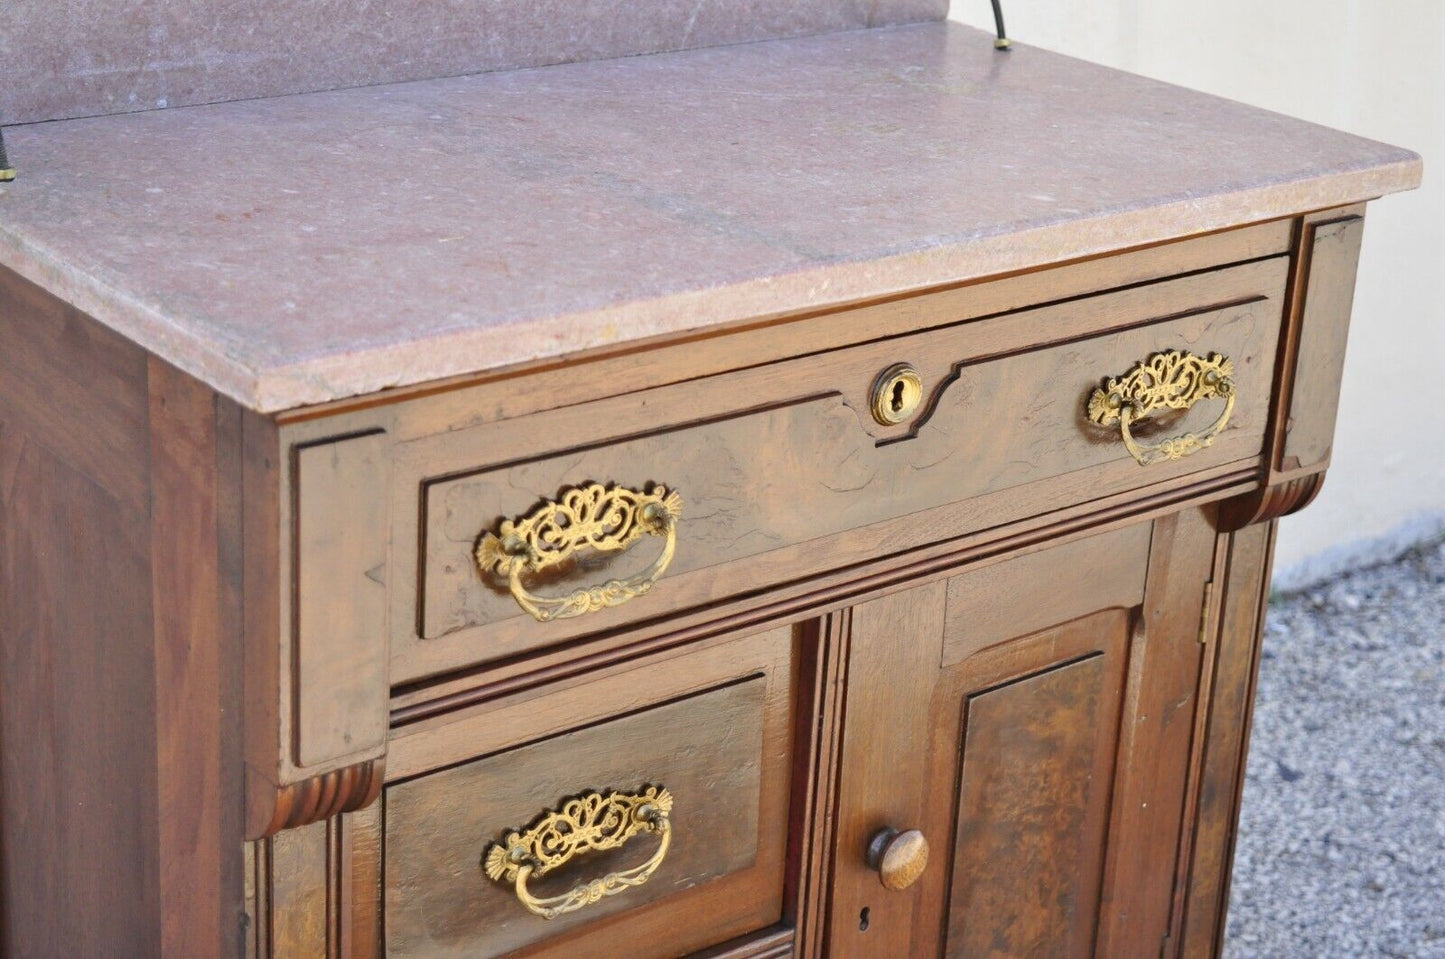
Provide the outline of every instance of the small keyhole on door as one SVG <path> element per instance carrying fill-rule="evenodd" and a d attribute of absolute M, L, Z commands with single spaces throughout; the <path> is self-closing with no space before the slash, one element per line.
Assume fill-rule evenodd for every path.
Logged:
<path fill-rule="evenodd" d="M 890 404 L 892 411 L 896 414 L 902 413 L 904 406 L 905 383 L 901 380 L 894 383 L 892 391 Z"/>
<path fill-rule="evenodd" d="M 870 922 L 870 911 L 868 907 L 866 907 L 861 910 L 859 927 L 860 931 L 866 932 L 868 930 Z"/>

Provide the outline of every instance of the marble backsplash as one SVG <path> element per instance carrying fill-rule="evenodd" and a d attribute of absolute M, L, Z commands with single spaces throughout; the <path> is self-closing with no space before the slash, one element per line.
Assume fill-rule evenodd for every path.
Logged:
<path fill-rule="evenodd" d="M 948 0 L 181 0 L 7 0 L 0 24 L 0 124 L 17 124 L 546 65 L 940 19 L 947 15 Z"/>

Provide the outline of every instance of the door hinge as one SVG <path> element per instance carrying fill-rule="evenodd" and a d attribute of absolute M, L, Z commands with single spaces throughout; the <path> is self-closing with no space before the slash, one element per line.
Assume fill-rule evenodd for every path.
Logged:
<path fill-rule="evenodd" d="M 1203 603 L 1199 628 L 1198 641 L 1201 646 L 1208 646 L 1211 621 L 1212 598 L 1214 589 L 1214 580 L 1205 583 L 1203 597 Z"/>

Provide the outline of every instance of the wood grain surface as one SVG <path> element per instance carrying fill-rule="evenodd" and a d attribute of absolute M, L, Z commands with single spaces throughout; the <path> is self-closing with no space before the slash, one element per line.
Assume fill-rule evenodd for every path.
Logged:
<path fill-rule="evenodd" d="M 523 430 L 507 422 L 407 444 L 398 473 L 404 488 L 423 482 L 423 555 L 419 561 L 421 636 L 409 632 L 411 564 L 398 553 L 393 574 L 393 678 L 407 681 L 440 667 L 508 655 L 715 599 L 758 580 L 753 558 L 925 509 L 1094 470 L 1100 482 L 1140 486 L 1163 472 L 1137 467 L 1114 432 L 1084 422 L 1084 400 L 1104 377 L 1121 375 L 1156 351 L 1173 347 L 1224 353 L 1235 359 L 1238 399 L 1231 427 L 1214 447 L 1170 467 L 1193 471 L 1261 453 L 1266 424 L 1285 263 L 1273 259 L 1208 275 L 836 353 L 653 395 L 644 394 L 534 417 Z M 660 582 L 645 596 L 619 607 L 570 620 L 537 623 L 521 611 L 502 583 L 478 576 L 471 554 L 479 536 L 575 484 L 616 483 L 640 490 L 655 482 L 681 492 L 685 505 L 675 558 Z M 900 358 L 919 366 L 930 399 L 913 422 L 890 429 L 876 426 L 867 412 L 867 388 L 878 371 Z M 622 557 L 607 555 L 530 588 L 560 592 L 643 570 L 661 546 L 646 540 Z M 1218 416 L 1217 404 L 1204 404 L 1155 428 L 1154 437 L 1204 428 Z M 1044 329 L 1062 336 L 1102 324 L 1125 329 L 1043 349 L 1028 349 Z M 790 568 L 793 576 L 814 572 L 832 553 L 811 548 Z M 467 472 L 501 449 L 518 458 L 516 464 Z M 600 427 L 614 433 L 641 432 L 636 438 L 595 445 Z M 774 395 L 780 400 L 755 412 L 737 412 L 738 398 L 764 405 Z M 545 453 L 548 444 L 568 452 L 531 458 L 528 449 Z"/>
<path fill-rule="evenodd" d="M 277 419 L 250 414 L 14 276 L 0 278 L 0 951 L 7 955 L 247 956 L 251 959 L 433 955 L 808 957 L 1010 954 L 1210 956 L 1219 949 L 1275 517 L 1307 504 L 1323 478 L 1360 221 L 1352 208 L 816 317 L 766 318 L 734 335 L 658 343 L 638 353 L 445 384 Z M 581 480 L 677 486 L 686 500 L 675 564 L 652 593 L 592 621 L 535 624 L 471 565 L 481 531 Z M 653 783 L 676 795 L 674 848 L 649 883 L 550 924 L 534 917 L 480 869 L 486 844 L 573 794 Z M 1232 354 L 1240 393 L 1233 427 L 1200 456 L 1144 470 L 1082 415 L 1085 395 L 1099 381 L 1168 346 Z M 878 370 L 901 360 L 921 369 L 927 400 L 914 420 L 890 427 L 868 418 L 868 388 Z M 868 842 L 883 829 L 916 830 L 931 852 L 913 884 L 890 890 L 868 862 Z M 550 893 L 647 857 L 651 836 L 617 852 L 581 857 L 536 887 Z M 617 574 L 651 559 L 644 539 L 635 554 L 585 562 L 539 592 Z M 1155 438 L 1212 421 L 1212 407 L 1159 423 Z"/>
<path fill-rule="evenodd" d="M 243 920 L 240 845 L 243 833 L 241 638 L 226 617 L 239 569 L 239 443 L 243 414 L 236 407 L 22 280 L 0 274 L 0 582 L 0 884 L 4 896 L 0 952 L 9 955 L 230 955 L 240 946 Z"/>
<path fill-rule="evenodd" d="M 947 955 L 964 956 L 1049 954 L 1086 957 L 1092 955 L 1118 722 L 1122 643 L 1116 643 L 1112 664 L 1102 652 L 1047 669 L 970 696 L 965 709 L 960 795 L 948 913 Z M 1103 622 L 1085 621 L 1076 627 L 1100 636 L 1127 637 L 1129 618 L 1127 611 L 1110 611 Z"/>

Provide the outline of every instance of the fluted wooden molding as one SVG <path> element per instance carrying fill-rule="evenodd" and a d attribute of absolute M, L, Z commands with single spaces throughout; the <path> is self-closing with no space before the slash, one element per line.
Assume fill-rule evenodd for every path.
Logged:
<path fill-rule="evenodd" d="M 1319 472 L 1280 483 L 1232 498 L 1221 503 L 1218 512 L 1218 526 L 1221 531 L 1232 532 L 1253 524 L 1273 520 L 1297 512 L 1310 504 L 1322 489 L 1325 473 Z"/>
<path fill-rule="evenodd" d="M 384 759 L 378 759 L 343 768 L 278 789 L 275 811 L 264 835 L 268 836 L 287 829 L 298 828 L 343 813 L 352 812 L 366 807 L 378 798 L 384 781 Z"/>

